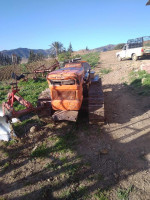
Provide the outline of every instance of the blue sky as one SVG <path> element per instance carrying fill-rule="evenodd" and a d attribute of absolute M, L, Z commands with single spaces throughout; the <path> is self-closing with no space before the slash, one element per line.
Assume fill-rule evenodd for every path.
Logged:
<path fill-rule="evenodd" d="M 150 35 L 150 6 L 145 6 L 148 0 L 72 0 L 4 0 L 0 0 L 0 50 L 9 49 L 14 49 L 19 47 L 37 49 L 48 49 L 50 44 L 55 41 L 59 41 L 63 43 L 66 49 L 71 41 L 74 50 L 85 49 L 86 45 L 90 49 L 110 44 L 115 44 L 125 42 L 130 39 L 142 36 L 146 36 Z"/>

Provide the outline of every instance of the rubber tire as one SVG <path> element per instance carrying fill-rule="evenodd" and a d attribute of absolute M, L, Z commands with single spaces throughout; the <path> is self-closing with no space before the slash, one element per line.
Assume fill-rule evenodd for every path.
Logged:
<path fill-rule="evenodd" d="M 135 54 L 132 55 L 132 60 L 135 61 L 139 60 L 138 59 L 137 55 Z"/>
<path fill-rule="evenodd" d="M 118 62 L 119 61 L 120 62 L 122 60 L 119 54 L 117 57 Z"/>

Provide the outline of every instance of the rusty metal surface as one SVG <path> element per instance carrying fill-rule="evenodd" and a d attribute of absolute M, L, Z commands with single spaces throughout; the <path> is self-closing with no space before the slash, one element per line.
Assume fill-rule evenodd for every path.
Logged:
<path fill-rule="evenodd" d="M 67 91 L 63 90 L 65 91 L 61 90 L 53 90 L 52 92 L 53 100 L 66 100 L 64 99 L 69 100 L 75 100 L 76 98 L 76 91 L 69 91 L 65 90 Z"/>
<path fill-rule="evenodd" d="M 41 65 L 41 66 L 37 68 L 33 71 L 34 75 L 34 79 L 38 78 L 37 77 L 37 74 L 41 73 L 42 75 L 43 73 L 43 77 L 45 73 L 48 73 L 53 71 L 58 67 L 60 67 L 59 63 L 56 59 L 55 62 L 55 63 L 49 67 L 46 68 L 45 65 Z"/>
<path fill-rule="evenodd" d="M 78 111 L 56 111 L 52 116 L 53 120 L 56 121 L 64 121 L 64 120 L 76 122 L 78 115 Z"/>

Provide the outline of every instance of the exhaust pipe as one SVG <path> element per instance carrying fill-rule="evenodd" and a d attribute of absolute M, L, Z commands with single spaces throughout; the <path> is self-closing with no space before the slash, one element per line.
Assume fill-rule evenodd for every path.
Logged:
<path fill-rule="evenodd" d="M 0 140 L 7 141 L 8 141 L 12 139 L 12 136 L 15 136 L 14 132 L 11 130 L 11 124 L 8 120 L 8 117 L 7 116 L 3 114 L 2 106 L 0 104 Z"/>

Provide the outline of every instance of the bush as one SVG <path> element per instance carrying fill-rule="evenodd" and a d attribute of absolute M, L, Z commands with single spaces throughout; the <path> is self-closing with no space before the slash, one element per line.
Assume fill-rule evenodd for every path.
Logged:
<path fill-rule="evenodd" d="M 114 50 L 117 50 L 122 49 L 125 44 L 126 43 L 121 43 L 117 45 L 114 47 Z"/>
<path fill-rule="evenodd" d="M 81 55 L 82 60 L 86 61 L 92 66 L 90 67 L 94 67 L 98 65 L 99 59 L 99 53 L 97 52 L 93 53 L 89 53 L 84 55 Z"/>
<path fill-rule="evenodd" d="M 60 62 L 64 62 L 66 60 L 71 59 L 71 52 L 65 52 L 63 53 L 62 53 L 58 55 L 58 59 Z"/>
<path fill-rule="evenodd" d="M 131 88 L 132 88 L 140 95 L 150 95 L 150 74 L 149 74 L 145 71 L 140 71 L 136 72 L 132 71 L 130 74 L 130 84 Z"/>

